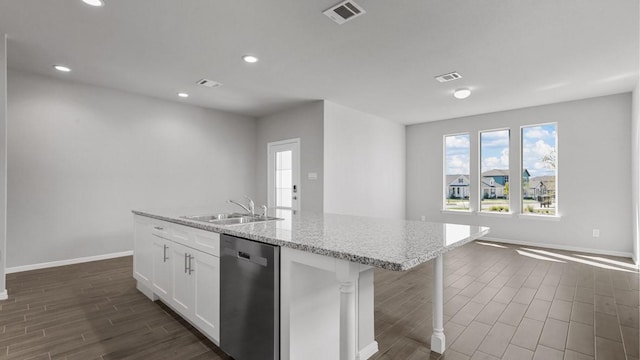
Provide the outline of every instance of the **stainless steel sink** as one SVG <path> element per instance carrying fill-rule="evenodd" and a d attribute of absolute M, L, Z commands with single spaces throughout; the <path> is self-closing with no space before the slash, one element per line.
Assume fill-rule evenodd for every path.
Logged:
<path fill-rule="evenodd" d="M 187 216 L 183 216 L 183 218 L 190 220 L 206 222 L 211 222 L 211 221 L 227 219 L 236 218 L 240 218 L 244 216 L 246 216 L 246 214 L 234 213 L 217 213 L 219 214 L 209 215 L 199 215 Z"/>
<path fill-rule="evenodd" d="M 243 214 L 234 213 L 230 214 L 220 213 L 221 214 L 207 215 L 183 216 L 183 218 L 190 220 L 196 221 L 205 222 L 218 225 L 233 225 L 278 220 L 283 220 L 275 217 L 264 217 L 258 215 L 254 216 Z"/>

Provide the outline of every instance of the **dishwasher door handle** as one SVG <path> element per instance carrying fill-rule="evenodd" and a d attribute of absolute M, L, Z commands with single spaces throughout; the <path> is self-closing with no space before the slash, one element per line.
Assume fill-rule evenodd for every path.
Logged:
<path fill-rule="evenodd" d="M 222 248 L 222 256 L 230 256 L 241 260 L 250 262 L 263 267 L 267 267 L 268 263 L 267 258 L 259 256 L 253 255 L 253 256 L 249 253 L 228 248 Z"/>

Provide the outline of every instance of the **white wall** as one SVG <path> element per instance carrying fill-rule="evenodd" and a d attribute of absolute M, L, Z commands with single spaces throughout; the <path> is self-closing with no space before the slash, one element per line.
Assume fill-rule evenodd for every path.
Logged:
<path fill-rule="evenodd" d="M 9 121 L 8 156 L 8 267 L 14 267 L 132 250 L 132 209 L 202 207 L 220 211 L 229 207 L 224 200 L 237 197 L 255 192 L 255 119 L 107 89 L 9 70 L 8 117 Z"/>
<path fill-rule="evenodd" d="M 5 275 L 6 261 L 6 233 L 7 199 L 6 195 L 7 183 L 7 141 L 6 137 L 7 133 L 7 38 L 5 34 L 0 34 L 0 299 L 6 298 L 6 279 Z"/>
<path fill-rule="evenodd" d="M 640 82 L 636 87 L 632 95 L 633 99 L 632 104 L 632 128 L 631 132 L 632 150 L 631 156 L 632 186 L 632 212 L 633 220 L 632 224 L 633 246 L 633 258 L 636 264 L 640 264 L 640 178 Z"/>
<path fill-rule="evenodd" d="M 582 249 L 630 255 L 632 251 L 632 207 L 630 195 L 632 173 L 629 165 L 631 161 L 631 94 L 625 94 L 602 97 L 428 123 L 407 127 L 407 214 L 409 219 L 418 219 L 424 214 L 428 220 L 491 226 L 490 238 L 531 242 L 539 245 Z M 559 221 L 522 219 L 517 216 L 505 217 L 489 217 L 476 215 L 442 214 L 443 184 L 443 135 L 470 131 L 473 139 L 480 130 L 508 127 L 512 128 L 511 164 L 512 176 L 519 174 L 519 126 L 544 122 L 558 122 L 558 182 L 559 212 L 562 216 Z M 591 237 L 593 228 L 600 228 L 600 238 Z M 478 152 L 476 140 L 472 145 L 472 156 Z M 471 163 L 476 172 L 478 164 L 477 160 Z"/>
<path fill-rule="evenodd" d="M 324 110 L 322 101 L 318 101 L 300 106 L 266 117 L 258 119 L 257 126 L 257 160 L 257 204 L 267 204 L 267 143 L 295 138 L 300 138 L 300 161 L 301 165 L 300 174 L 301 210 L 305 210 L 323 212 L 323 124 Z M 317 173 L 317 180 L 309 180 L 307 175 L 311 172 Z"/>
<path fill-rule="evenodd" d="M 324 211 L 329 213 L 396 218 L 405 218 L 405 126 L 394 122 L 339 105 L 325 100 L 324 135 Z"/>

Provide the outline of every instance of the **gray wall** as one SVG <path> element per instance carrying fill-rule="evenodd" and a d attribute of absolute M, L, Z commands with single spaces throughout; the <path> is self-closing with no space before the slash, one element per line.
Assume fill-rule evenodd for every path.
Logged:
<path fill-rule="evenodd" d="M 230 206 L 224 203 L 227 198 L 236 198 L 255 192 L 255 119 L 93 86 L 85 85 L 9 70 L 8 118 L 9 122 L 8 155 L 8 263 L 10 267 L 77 258 L 132 250 L 132 209 L 199 207 L 215 210 L 224 210 Z"/>
<path fill-rule="evenodd" d="M 6 279 L 5 275 L 6 261 L 6 232 L 7 200 L 6 194 L 7 184 L 7 87 L 7 36 L 4 34 L 0 34 L 0 294 L 0 299 L 6 295 Z"/>
<path fill-rule="evenodd" d="M 324 137 L 324 151 L 325 187 L 324 200 L 325 212 L 332 213 L 405 219 L 405 126 L 391 121 L 333 103 L 325 100 Z"/>
<path fill-rule="evenodd" d="M 630 194 L 632 173 L 629 165 L 631 161 L 631 93 L 602 97 L 428 123 L 407 127 L 407 214 L 409 219 L 419 219 L 422 214 L 432 221 L 487 225 L 492 228 L 489 238 L 524 241 L 546 246 L 596 250 L 630 255 L 632 251 L 632 207 Z M 477 156 L 477 132 L 481 130 L 508 127 L 512 129 L 510 156 L 512 176 L 519 174 L 519 126 L 556 121 L 558 125 L 558 171 L 559 221 L 523 219 L 517 216 L 490 217 L 477 215 L 441 214 L 443 194 L 443 135 L 470 131 L 472 133 L 472 160 Z M 593 228 L 600 228 L 600 238 L 591 237 Z M 477 160 L 471 164 L 477 175 Z"/>
<path fill-rule="evenodd" d="M 636 87 L 633 93 L 632 112 L 632 129 L 631 133 L 632 149 L 631 157 L 632 185 L 632 212 L 633 220 L 632 224 L 633 246 L 633 258 L 636 264 L 640 264 L 640 82 Z"/>
<path fill-rule="evenodd" d="M 300 172 L 301 210 L 316 211 L 323 212 L 323 180 L 324 176 L 323 165 L 323 126 L 324 110 L 322 101 L 318 101 L 300 106 L 266 117 L 258 119 L 257 126 L 257 133 L 256 170 L 257 178 L 256 207 L 260 204 L 267 204 L 267 143 L 295 138 L 300 138 L 300 159 L 301 167 Z M 309 180 L 307 174 L 311 172 L 315 172 L 318 176 L 317 180 Z"/>

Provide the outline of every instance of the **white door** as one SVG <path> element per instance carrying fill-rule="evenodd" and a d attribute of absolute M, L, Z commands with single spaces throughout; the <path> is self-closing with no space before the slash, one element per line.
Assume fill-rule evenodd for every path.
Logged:
<path fill-rule="evenodd" d="M 192 276 L 194 279 L 195 288 L 194 301 L 194 322 L 203 331 L 212 336 L 214 340 L 219 341 L 219 315 L 220 259 L 218 257 L 197 251 L 193 251 Z"/>
<path fill-rule="evenodd" d="M 171 252 L 172 243 L 154 234 L 153 249 L 153 289 L 155 293 L 165 300 L 170 301 L 172 285 L 172 264 L 171 259 L 173 258 Z"/>
<path fill-rule="evenodd" d="M 268 144 L 268 206 L 271 208 L 296 210 L 300 209 L 301 198 L 300 179 L 299 171 L 300 167 L 299 159 L 300 143 L 300 139 L 291 139 Z"/>
<path fill-rule="evenodd" d="M 151 281 L 153 269 L 153 262 L 151 225 L 138 217 L 135 217 L 134 254 L 134 277 L 139 281 L 145 284 L 146 286 L 151 287 Z"/>
<path fill-rule="evenodd" d="M 190 249 L 184 246 L 175 243 L 171 248 L 170 255 L 172 257 L 173 277 L 173 292 L 170 303 L 177 311 L 186 316 L 187 316 L 192 312 L 194 300 L 193 282 L 193 278 L 190 273 L 190 269 L 189 265 L 190 259 Z"/>

